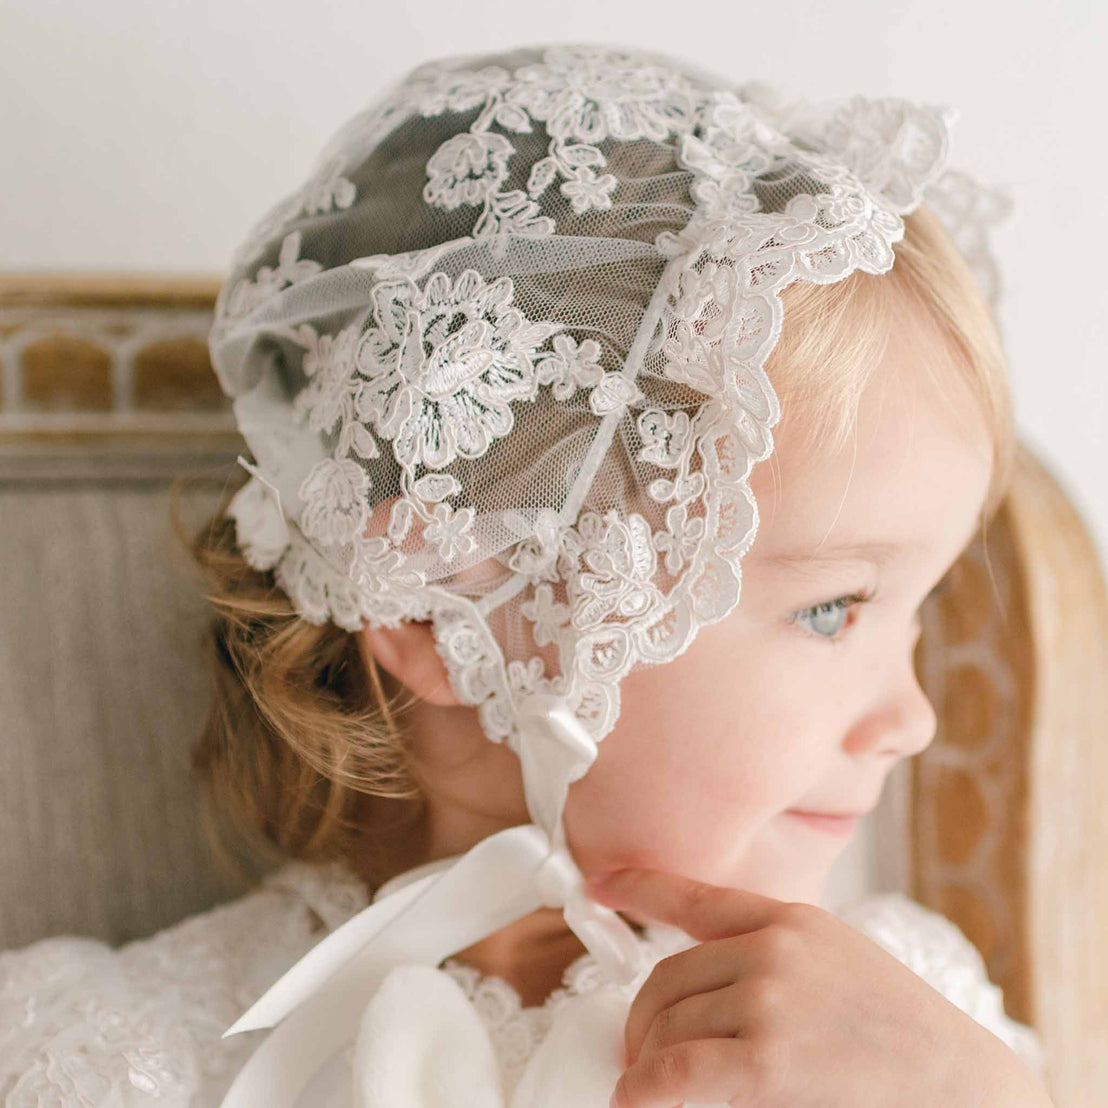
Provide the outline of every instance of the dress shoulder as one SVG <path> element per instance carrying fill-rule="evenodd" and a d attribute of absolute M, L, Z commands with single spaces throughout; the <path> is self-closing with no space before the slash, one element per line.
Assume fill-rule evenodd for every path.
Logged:
<path fill-rule="evenodd" d="M 7 1108 L 30 1108 L 42 1105 L 110 1104 L 118 1108 L 197 1108 L 219 1102 L 233 1078 L 268 1031 L 261 1029 L 221 1039 L 222 1034 L 294 961 L 368 902 L 366 890 L 342 865 L 289 862 L 241 897 L 190 917 L 150 937 L 113 948 L 99 940 L 68 935 L 45 938 L 18 949 L 0 951 L 0 1103 Z"/>
<path fill-rule="evenodd" d="M 963 1011 L 1006 1043 L 1041 1081 L 1045 1080 L 1045 1059 L 1042 1041 L 1034 1029 L 1009 1017 L 1004 1009 L 1002 989 L 989 979 L 985 962 L 980 952 L 953 921 L 900 893 L 883 893 L 864 897 L 835 913 L 847 923 L 866 934 Z"/>

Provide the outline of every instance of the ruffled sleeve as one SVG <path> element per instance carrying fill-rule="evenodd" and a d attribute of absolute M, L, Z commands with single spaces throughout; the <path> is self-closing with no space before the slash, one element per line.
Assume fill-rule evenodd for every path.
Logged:
<path fill-rule="evenodd" d="M 236 900 L 191 917 L 151 937 L 114 949 L 94 939 L 65 936 L 46 938 L 19 949 L 0 952 L 0 1103 L 9 1108 L 90 1108 L 105 1105 L 121 1108 L 196 1108 L 219 1103 L 231 1080 L 267 1032 L 260 1030 L 221 1039 L 223 1031 L 328 930 L 334 928 L 365 904 L 365 894 L 345 871 L 293 862 L 266 877 L 258 887 Z"/>
<path fill-rule="evenodd" d="M 865 933 L 963 1011 L 1006 1043 L 1040 1081 L 1045 1083 L 1045 1055 L 1042 1040 L 1033 1029 L 1009 1017 L 1003 1008 L 1003 993 L 999 986 L 990 981 L 983 956 L 953 921 L 899 893 L 887 893 L 864 898 L 837 913 L 844 921 Z"/>

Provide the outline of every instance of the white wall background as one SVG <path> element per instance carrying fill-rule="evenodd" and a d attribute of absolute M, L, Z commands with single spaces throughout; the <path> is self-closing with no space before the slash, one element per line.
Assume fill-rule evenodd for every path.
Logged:
<path fill-rule="evenodd" d="M 1108 376 L 1105 372 L 1108 226 L 1100 211 L 1108 167 L 1104 114 L 1108 101 L 1108 5 L 1096 0 L 762 0 L 559 0 L 532 8 L 523 0 L 423 0 L 417 3 L 343 0 L 158 0 L 38 0 L 0 8 L 0 39 L 8 44 L 0 77 L 0 160 L 6 199 L 0 214 L 0 270 L 63 269 L 221 272 L 252 220 L 297 184 L 329 134 L 395 76 L 431 57 L 543 41 L 591 40 L 666 49 L 740 81 L 757 78 L 780 84 L 793 96 L 897 95 L 960 108 L 952 163 L 1011 191 L 1017 209 L 995 240 L 1006 283 L 1001 319 L 1011 362 L 1021 434 L 1062 481 L 1088 520 L 1102 552 L 1108 549 Z"/>

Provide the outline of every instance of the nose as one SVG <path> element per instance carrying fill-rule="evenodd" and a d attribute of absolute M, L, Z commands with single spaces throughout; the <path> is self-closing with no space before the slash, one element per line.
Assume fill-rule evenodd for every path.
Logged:
<path fill-rule="evenodd" d="M 937 716 L 933 705 L 920 685 L 910 651 L 906 657 L 890 659 L 884 673 L 875 674 L 879 682 L 869 708 L 849 731 L 844 742 L 844 749 L 851 754 L 871 753 L 890 755 L 896 758 L 908 758 L 923 751 L 934 740 L 937 730 Z"/>
<path fill-rule="evenodd" d="M 902 757 L 910 757 L 923 751 L 934 740 L 937 730 L 937 715 L 931 701 L 924 691 L 912 668 L 900 705 L 901 727 L 893 739 L 893 745 L 897 745 Z"/>

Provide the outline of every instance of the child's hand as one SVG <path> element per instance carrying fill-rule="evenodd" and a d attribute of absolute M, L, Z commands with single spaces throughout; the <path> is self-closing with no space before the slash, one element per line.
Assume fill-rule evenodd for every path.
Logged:
<path fill-rule="evenodd" d="M 765 1108 L 929 1108 L 1050 1106 L 1050 1099 L 1012 1050 L 876 943 L 831 913 L 811 904 L 785 902 L 755 893 L 711 885 L 654 870 L 630 869 L 610 875 L 602 886 L 586 885 L 589 895 L 608 906 L 679 927 L 700 944 L 659 961 L 631 1004 L 626 1025 L 627 1066 L 612 1095 L 612 1108 L 669 1108 L 683 1102 Z"/>

